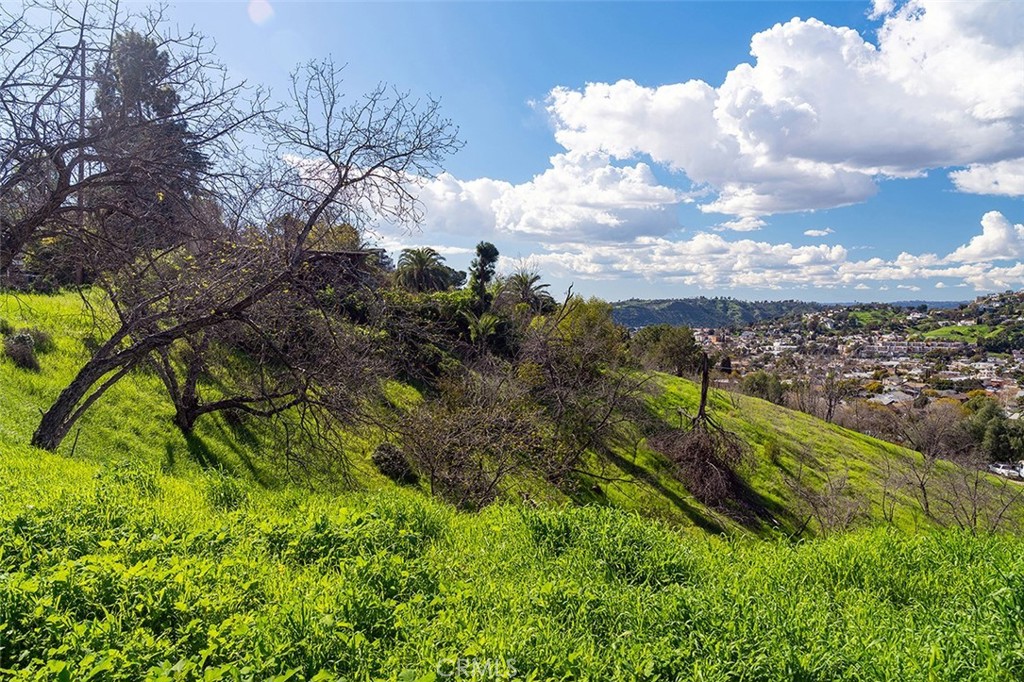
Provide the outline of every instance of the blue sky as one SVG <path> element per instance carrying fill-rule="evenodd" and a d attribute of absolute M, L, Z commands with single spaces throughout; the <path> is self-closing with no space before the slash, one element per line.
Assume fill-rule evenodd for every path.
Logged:
<path fill-rule="evenodd" d="M 213 37 L 220 58 L 235 76 L 284 92 L 289 71 L 300 61 L 330 56 L 346 65 L 347 88 L 356 95 L 382 81 L 441 100 L 445 114 L 459 126 L 466 147 L 446 163 L 446 174 L 423 187 L 424 223 L 413 235 L 378 226 L 377 239 L 388 249 L 431 244 L 455 267 L 467 267 L 474 244 L 484 238 L 499 246 L 507 269 L 523 266 L 539 270 L 557 288 L 614 299 L 717 295 L 833 301 L 973 298 L 978 292 L 1024 287 L 1024 2 L 689 2 L 675 3 L 293 2 L 260 0 L 255 2 L 179 3 L 171 6 L 171 18 Z"/>

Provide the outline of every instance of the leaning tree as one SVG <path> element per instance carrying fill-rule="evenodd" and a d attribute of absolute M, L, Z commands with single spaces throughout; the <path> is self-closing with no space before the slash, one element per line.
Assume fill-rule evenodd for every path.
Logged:
<path fill-rule="evenodd" d="M 132 368 L 171 347 L 227 325 L 245 325 L 258 332 L 265 319 L 254 313 L 264 302 L 296 289 L 316 266 L 311 243 L 336 229 L 348 231 L 380 218 L 396 224 L 415 224 L 420 219 L 417 186 L 437 172 L 443 159 L 459 147 L 456 128 L 441 115 L 438 103 L 381 86 L 349 102 L 343 91 L 340 70 L 329 62 L 307 64 L 294 73 L 287 100 L 256 121 L 264 142 L 260 158 L 251 144 L 245 157 L 209 155 L 209 164 L 230 169 L 203 186 L 203 198 L 175 217 L 174 238 L 169 243 L 149 244 L 141 251 L 132 236 L 114 229 L 97 229 L 88 237 L 118 256 L 100 280 L 115 314 L 116 326 L 45 413 L 33 437 L 33 445 L 54 450 L 89 406 Z M 100 218 L 120 215 L 114 210 Z"/>

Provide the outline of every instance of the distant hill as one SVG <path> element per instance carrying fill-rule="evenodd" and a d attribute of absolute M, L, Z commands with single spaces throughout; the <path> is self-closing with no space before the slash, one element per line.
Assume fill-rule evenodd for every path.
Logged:
<path fill-rule="evenodd" d="M 731 298 L 716 297 L 712 298 L 699 297 L 683 299 L 648 300 L 632 299 L 613 303 L 613 313 L 617 322 L 631 328 L 663 323 L 680 326 L 699 327 L 734 327 L 745 326 L 758 322 L 823 310 L 833 307 L 818 303 L 791 300 L 781 301 L 744 301 Z"/>
<path fill-rule="evenodd" d="M 924 304 L 928 309 L 954 309 L 969 303 L 968 301 L 937 301 L 915 300 L 908 300 L 906 301 L 898 301 L 887 304 L 896 307 L 917 307 Z"/>

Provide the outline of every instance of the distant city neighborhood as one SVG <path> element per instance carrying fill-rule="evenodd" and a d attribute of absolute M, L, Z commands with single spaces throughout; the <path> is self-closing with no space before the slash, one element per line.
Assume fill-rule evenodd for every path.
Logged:
<path fill-rule="evenodd" d="M 793 319 L 762 322 L 742 330 L 694 328 L 695 341 L 710 352 L 729 359 L 732 372 L 742 374 L 755 370 L 772 371 L 787 380 L 833 372 L 860 385 L 859 396 L 884 405 L 910 402 L 922 395 L 967 400 L 971 390 L 982 390 L 1001 401 L 1012 419 L 1019 418 L 1024 374 L 1024 349 L 998 346 L 1008 330 L 1024 326 L 1024 296 L 1012 292 L 985 297 L 954 310 L 910 311 L 882 305 L 843 307 L 805 314 Z"/>
<path fill-rule="evenodd" d="M 927 303 L 820 305 L 797 302 L 742 302 L 724 298 L 649 302 L 631 301 L 615 305 L 630 317 L 660 324 L 659 317 L 682 326 L 684 314 L 718 320 L 753 319 L 751 323 L 691 327 L 695 349 L 706 351 L 718 371 L 713 382 L 720 388 L 736 390 L 802 411 L 865 433 L 939 456 L 952 456 L 959 451 L 985 452 L 982 461 L 1018 461 L 1024 457 L 1024 293 L 1010 291 L 978 297 L 974 302 L 933 306 Z"/>

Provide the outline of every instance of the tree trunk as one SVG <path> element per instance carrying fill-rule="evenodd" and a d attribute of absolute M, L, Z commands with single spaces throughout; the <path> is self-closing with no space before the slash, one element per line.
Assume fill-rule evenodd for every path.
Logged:
<path fill-rule="evenodd" d="M 707 421 L 706 409 L 710 379 L 709 366 L 709 359 L 706 353 L 703 353 L 701 364 L 701 390 L 699 408 L 695 421 L 703 423 Z"/>
<path fill-rule="evenodd" d="M 174 420 L 175 425 L 181 430 L 184 435 L 192 435 L 194 424 L 199 415 L 198 410 L 188 406 L 179 404 L 177 405 Z"/>
<path fill-rule="evenodd" d="M 31 440 L 33 446 L 51 451 L 55 450 L 87 407 L 97 400 L 114 381 L 107 381 L 89 395 L 89 390 L 104 376 L 113 370 L 120 370 L 115 377 L 119 378 L 128 368 L 115 357 L 94 357 L 81 369 L 76 377 L 60 394 L 43 416 Z"/>

